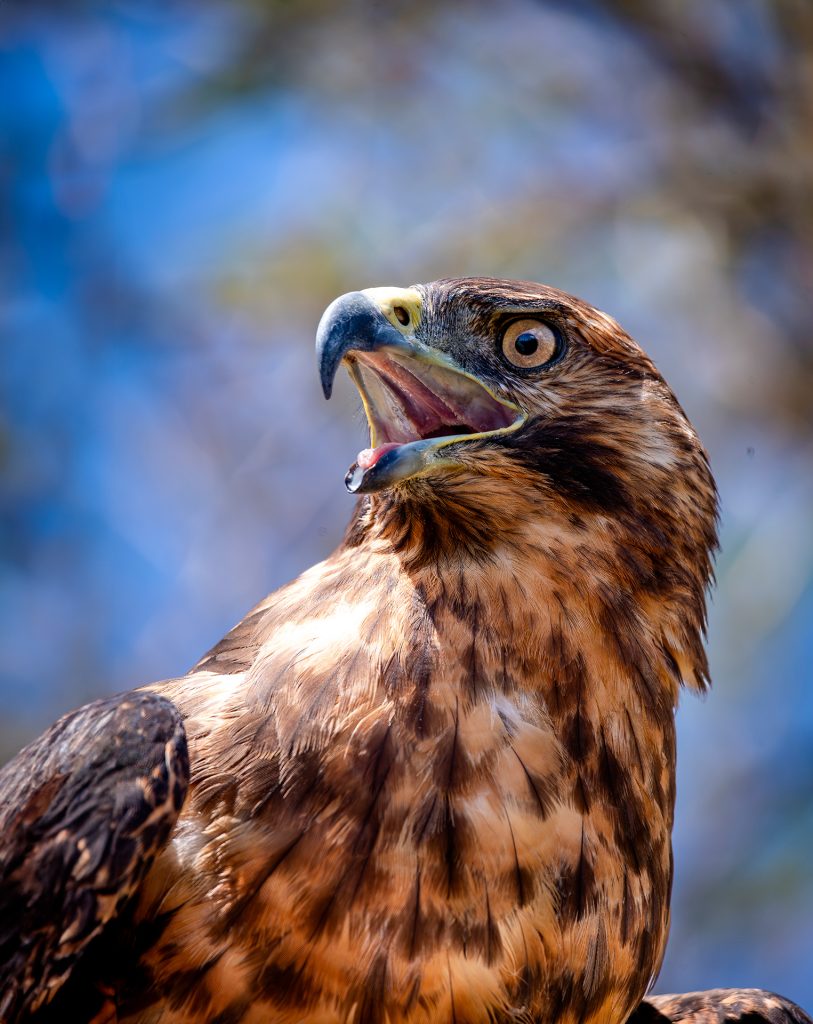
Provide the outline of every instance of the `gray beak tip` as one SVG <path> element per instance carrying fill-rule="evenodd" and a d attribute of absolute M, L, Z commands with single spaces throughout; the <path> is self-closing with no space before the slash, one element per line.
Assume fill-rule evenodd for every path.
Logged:
<path fill-rule="evenodd" d="M 348 351 L 371 351 L 384 344 L 403 344 L 401 336 L 369 297 L 358 291 L 341 295 L 327 307 L 319 323 L 316 334 L 316 352 L 322 389 L 326 399 L 330 398 L 336 373 L 343 358 Z"/>
<path fill-rule="evenodd" d="M 321 386 L 326 399 L 331 397 L 335 375 L 344 354 L 353 341 L 351 329 L 353 325 L 354 316 L 360 309 L 371 304 L 360 292 L 351 292 L 338 297 L 327 308 L 321 318 L 316 333 L 316 353 L 319 366 Z"/>

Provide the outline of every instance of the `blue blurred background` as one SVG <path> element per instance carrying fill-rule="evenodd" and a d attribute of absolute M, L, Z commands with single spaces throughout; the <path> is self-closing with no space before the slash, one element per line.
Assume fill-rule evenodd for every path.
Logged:
<path fill-rule="evenodd" d="M 705 702 L 687 696 L 679 713 L 679 779 L 673 933 L 658 991 L 750 984 L 771 987 L 813 1008 L 813 582 L 813 6 L 806 0 L 716 0 L 684 5 L 664 0 L 478 3 L 170 2 L 42 3 L 2 0 L 0 27 L 0 756 L 8 757 L 61 712 L 98 695 L 182 672 L 260 597 L 326 554 L 338 541 L 352 505 L 341 478 L 366 433 L 348 382 L 328 406 L 318 391 L 311 341 L 323 306 L 345 289 L 476 273 L 544 280 L 582 295 L 617 316 L 654 356 L 705 439 L 723 495 L 723 545 L 709 627 L 714 689 Z"/>

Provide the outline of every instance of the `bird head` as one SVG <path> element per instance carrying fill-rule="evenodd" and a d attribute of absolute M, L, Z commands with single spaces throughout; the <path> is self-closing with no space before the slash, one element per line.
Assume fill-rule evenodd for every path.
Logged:
<path fill-rule="evenodd" d="M 366 496 L 358 522 L 371 529 L 395 519 L 404 545 L 423 550 L 427 561 L 463 551 L 484 562 L 501 545 L 538 553 L 548 567 L 568 564 L 573 578 L 582 571 L 591 589 L 668 601 L 689 608 L 698 632 L 705 614 L 704 591 L 711 574 L 710 555 L 716 544 L 716 491 L 703 447 L 683 410 L 649 357 L 614 319 L 578 298 L 541 284 L 485 278 L 446 279 L 408 288 L 374 288 L 341 296 L 328 307 L 318 328 L 317 349 L 323 388 L 328 398 L 340 363 L 346 366 L 360 393 L 370 426 L 370 447 L 360 453 L 345 478 L 348 489 Z"/>
<path fill-rule="evenodd" d="M 555 503 L 609 511 L 621 501 L 649 497 L 654 484 L 675 492 L 687 473 L 709 485 L 706 457 L 690 423 L 648 356 L 610 316 L 555 288 L 526 282 L 474 278 L 438 281 L 408 288 L 373 288 L 340 296 L 325 311 L 317 331 L 317 350 L 324 393 L 329 398 L 337 369 L 343 362 L 360 392 L 370 427 L 370 447 L 361 452 L 345 478 L 351 492 L 368 493 L 401 487 L 414 494 L 426 493 L 450 475 L 503 479 L 533 473 L 536 490 Z"/>

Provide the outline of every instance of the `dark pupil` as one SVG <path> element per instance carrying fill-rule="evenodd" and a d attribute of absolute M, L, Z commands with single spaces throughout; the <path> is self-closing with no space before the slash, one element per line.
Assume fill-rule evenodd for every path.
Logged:
<path fill-rule="evenodd" d="M 515 339 L 515 348 L 518 353 L 523 356 L 529 356 L 534 354 L 537 350 L 539 346 L 538 340 L 534 333 L 528 331 L 521 334 Z"/>

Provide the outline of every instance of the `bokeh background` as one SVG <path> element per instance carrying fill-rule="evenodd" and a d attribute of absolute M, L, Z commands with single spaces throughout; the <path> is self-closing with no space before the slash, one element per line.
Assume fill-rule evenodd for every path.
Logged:
<path fill-rule="evenodd" d="M 66 709 L 98 695 L 182 672 L 260 597 L 330 552 L 352 507 L 341 478 L 366 435 L 348 382 L 328 406 L 318 391 L 311 341 L 322 308 L 342 290 L 474 273 L 537 279 L 577 292 L 615 315 L 654 355 L 707 443 L 722 493 L 722 550 L 709 630 L 714 690 L 705 702 L 687 696 L 680 711 L 674 927 L 658 991 L 733 985 L 771 986 L 813 1009 L 813 309 L 813 5 L 807 0 L 585 0 L 581 2 L 422 3 L 122 0 L 103 4 L 1 0 L 0 28 L 0 754 L 4 759 Z"/>

